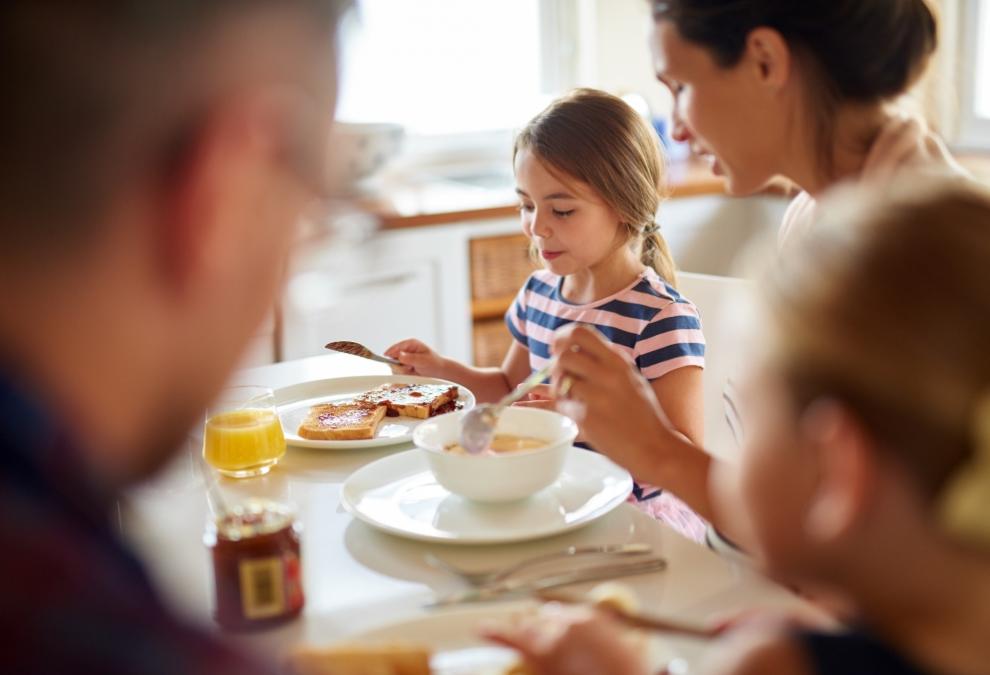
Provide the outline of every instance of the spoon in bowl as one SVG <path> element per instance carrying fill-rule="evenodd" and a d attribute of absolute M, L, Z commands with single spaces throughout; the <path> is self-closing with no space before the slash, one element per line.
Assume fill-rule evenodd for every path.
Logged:
<path fill-rule="evenodd" d="M 403 365 L 397 360 L 374 353 L 367 347 L 359 343 L 351 341 L 334 341 L 325 345 L 326 349 L 359 357 L 395 366 Z"/>
<path fill-rule="evenodd" d="M 482 404 L 478 405 L 466 413 L 462 421 L 460 436 L 460 444 L 468 454 L 478 454 L 489 447 L 494 436 L 499 415 L 507 407 L 518 401 L 531 391 L 544 382 L 550 374 L 556 363 L 558 357 L 554 356 L 545 366 L 531 375 L 512 391 L 494 404 Z M 562 384 L 561 394 L 566 397 L 567 381 Z"/>

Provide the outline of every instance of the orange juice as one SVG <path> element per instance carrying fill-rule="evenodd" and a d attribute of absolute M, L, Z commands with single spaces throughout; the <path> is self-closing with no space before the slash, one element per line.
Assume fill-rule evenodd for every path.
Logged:
<path fill-rule="evenodd" d="M 205 425 L 203 456 L 208 463 L 223 474 L 234 477 L 243 477 L 265 474 L 286 452 L 286 444 L 280 421 L 274 411 L 263 409 L 242 409 L 215 414 L 208 418 Z"/>

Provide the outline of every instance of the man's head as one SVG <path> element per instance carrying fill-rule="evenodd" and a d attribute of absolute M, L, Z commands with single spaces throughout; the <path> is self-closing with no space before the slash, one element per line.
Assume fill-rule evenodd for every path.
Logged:
<path fill-rule="evenodd" d="M 0 6 L 0 88 L 7 92 L 0 110 L 0 294 L 9 299 L 0 310 L 0 364 L 32 382 L 80 436 L 81 442 L 107 480 L 127 481 L 145 474 L 163 460 L 224 380 L 275 297 L 295 223 L 303 209 L 325 187 L 327 140 L 336 95 L 334 37 L 345 0 L 8 0 Z"/>

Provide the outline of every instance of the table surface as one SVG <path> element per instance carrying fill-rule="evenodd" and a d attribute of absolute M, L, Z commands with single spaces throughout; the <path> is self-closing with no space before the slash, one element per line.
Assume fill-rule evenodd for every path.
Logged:
<path fill-rule="evenodd" d="M 548 539 L 510 545 L 466 547 L 411 541 L 384 534 L 354 520 L 339 503 L 342 484 L 351 473 L 368 463 L 411 447 L 403 445 L 365 450 L 319 450 L 290 447 L 284 459 L 266 477 L 219 480 L 227 498 L 262 497 L 288 502 L 297 508 L 303 527 L 302 552 L 306 607 L 300 619 L 279 628 L 235 638 L 266 655 L 277 657 L 296 643 L 326 644 L 358 632 L 428 614 L 423 606 L 438 594 L 462 589 L 458 580 L 427 565 L 424 558 L 429 552 L 466 567 L 486 568 L 574 545 L 640 542 L 649 544 L 670 563 L 665 571 L 622 580 L 635 591 L 644 609 L 657 615 L 701 622 L 762 606 L 801 612 L 814 612 L 801 599 L 752 571 L 686 539 L 626 503 L 587 527 Z M 133 490 L 121 504 L 122 531 L 146 563 L 167 602 L 181 615 L 212 629 L 212 570 L 202 534 L 209 515 L 203 477 L 197 462 L 202 443 L 193 435 L 176 460 L 152 481 Z M 386 366 L 346 355 L 327 355 L 242 371 L 233 379 L 235 384 L 255 384 L 278 388 L 304 381 L 361 375 L 388 374 Z"/>

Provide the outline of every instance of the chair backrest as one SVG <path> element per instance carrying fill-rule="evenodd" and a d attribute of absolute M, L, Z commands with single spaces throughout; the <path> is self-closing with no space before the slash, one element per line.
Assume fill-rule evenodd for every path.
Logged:
<path fill-rule="evenodd" d="M 743 279 L 699 274 L 678 272 L 678 290 L 697 306 L 701 315 L 706 344 L 706 365 L 703 377 L 705 416 L 705 448 L 710 454 L 729 461 L 736 461 L 738 457 L 738 446 L 726 418 L 726 406 L 724 395 L 732 367 L 743 355 L 737 354 L 736 335 L 730 318 L 731 306 L 752 292 L 752 282 Z"/>

